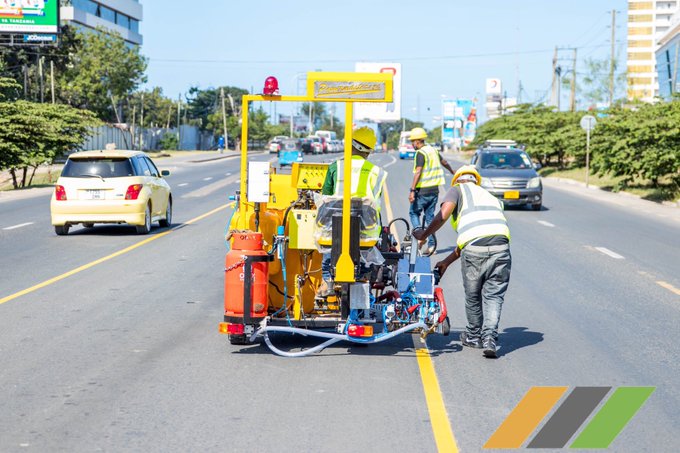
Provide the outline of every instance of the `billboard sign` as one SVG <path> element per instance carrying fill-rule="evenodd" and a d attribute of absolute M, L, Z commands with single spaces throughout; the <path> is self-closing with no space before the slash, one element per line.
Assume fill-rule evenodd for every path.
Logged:
<path fill-rule="evenodd" d="M 486 81 L 486 92 L 487 96 L 491 95 L 495 95 L 500 96 L 502 93 L 502 87 L 501 80 L 497 78 L 487 78 Z"/>
<path fill-rule="evenodd" d="M 456 100 L 444 100 L 442 104 L 443 116 L 442 142 L 447 145 L 452 145 L 458 147 L 469 144 L 474 138 L 476 134 L 477 119 L 475 104 L 476 100 L 466 100 L 458 99 Z"/>
<path fill-rule="evenodd" d="M 0 33 L 21 34 L 30 34 L 37 33 L 56 34 L 59 30 L 59 0 L 0 0 Z"/>
<path fill-rule="evenodd" d="M 307 93 L 312 96 L 315 101 L 359 101 L 388 102 L 392 101 L 392 76 L 388 74 L 340 72 L 309 72 L 307 76 Z"/>
<path fill-rule="evenodd" d="M 391 74 L 393 77 L 393 93 L 392 102 L 378 103 L 364 103 L 362 102 L 354 104 L 354 118 L 358 120 L 363 120 L 379 122 L 401 121 L 401 63 L 382 63 L 356 62 L 354 71 L 362 73 L 376 73 Z"/>

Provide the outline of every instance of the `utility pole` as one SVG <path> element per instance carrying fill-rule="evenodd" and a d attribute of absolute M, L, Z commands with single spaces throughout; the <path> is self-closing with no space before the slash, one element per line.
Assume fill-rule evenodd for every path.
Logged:
<path fill-rule="evenodd" d="M 44 101 L 44 88 L 43 59 L 40 55 L 40 53 L 38 50 L 38 70 L 39 76 L 40 98 L 40 102 L 43 103 Z"/>
<path fill-rule="evenodd" d="M 576 101 L 575 97 L 576 93 L 576 79 L 577 75 L 576 71 L 577 57 L 577 48 L 573 48 L 573 53 L 572 76 L 571 82 L 570 105 L 570 111 L 573 112 L 576 110 Z"/>
<path fill-rule="evenodd" d="M 223 119 L 224 138 L 225 144 L 225 149 L 228 149 L 228 137 L 227 126 L 226 111 L 225 102 L 224 89 L 222 86 L 220 90 L 221 96 L 222 115 Z M 222 152 L 222 150 L 219 151 Z"/>
<path fill-rule="evenodd" d="M 54 73 L 54 69 L 53 60 L 51 60 L 50 63 L 50 68 L 51 88 L 51 98 L 52 104 L 55 104 L 55 92 Z"/>
<path fill-rule="evenodd" d="M 557 67 L 558 49 L 556 45 L 552 62 L 552 79 L 551 92 L 551 96 L 550 105 L 557 105 Z"/>
<path fill-rule="evenodd" d="M 181 110 L 182 101 L 181 100 L 181 92 L 178 96 L 178 101 L 177 122 L 177 133 L 178 145 L 178 149 L 180 149 L 181 139 L 180 130 Z"/>
<path fill-rule="evenodd" d="M 609 85 L 609 106 L 611 107 L 613 103 L 614 91 L 614 77 L 615 55 L 615 40 L 616 18 L 616 10 L 612 10 L 611 13 L 612 17 L 611 34 L 611 51 L 610 62 Z"/>
<path fill-rule="evenodd" d="M 139 137 L 139 150 L 142 151 L 143 149 L 143 144 L 144 122 L 144 93 L 141 93 L 141 100 L 140 121 L 139 128 L 140 132 Z"/>

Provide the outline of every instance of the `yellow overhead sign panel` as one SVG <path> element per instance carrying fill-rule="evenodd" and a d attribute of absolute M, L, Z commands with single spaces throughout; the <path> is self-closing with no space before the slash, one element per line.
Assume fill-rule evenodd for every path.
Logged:
<path fill-rule="evenodd" d="M 307 95 L 317 101 L 350 101 L 373 102 L 393 102 L 393 73 L 367 73 L 345 72 L 308 72 L 307 77 Z"/>

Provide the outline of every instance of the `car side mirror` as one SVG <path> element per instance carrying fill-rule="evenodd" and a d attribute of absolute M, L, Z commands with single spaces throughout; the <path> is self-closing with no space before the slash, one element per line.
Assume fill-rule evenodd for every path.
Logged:
<path fill-rule="evenodd" d="M 542 167 L 542 166 L 539 162 L 535 162 L 533 165 L 534 169 L 537 170 L 541 169 Z"/>
<path fill-rule="evenodd" d="M 163 170 L 162 169 L 161 174 L 163 177 L 168 176 L 170 175 L 170 171 L 168 170 Z"/>

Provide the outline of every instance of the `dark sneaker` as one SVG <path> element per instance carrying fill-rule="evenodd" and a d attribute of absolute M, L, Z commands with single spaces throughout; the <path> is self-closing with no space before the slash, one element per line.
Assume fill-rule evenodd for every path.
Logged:
<path fill-rule="evenodd" d="M 460 340 L 463 346 L 480 349 L 481 347 L 482 349 L 482 344 L 479 337 L 468 337 L 468 333 L 464 331 L 460 333 Z"/>
<path fill-rule="evenodd" d="M 497 350 L 496 341 L 491 337 L 486 337 L 483 341 L 483 355 L 487 358 L 497 358 Z"/>

